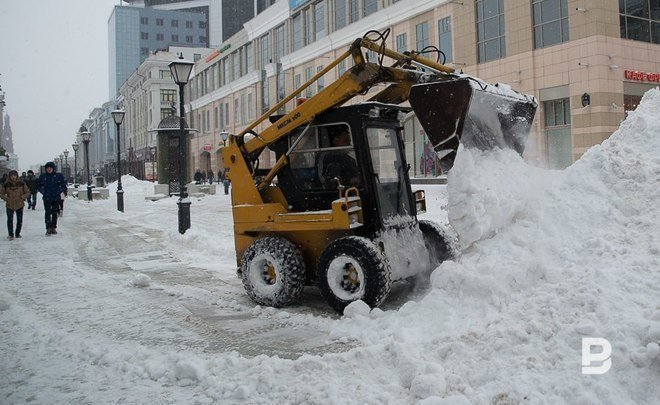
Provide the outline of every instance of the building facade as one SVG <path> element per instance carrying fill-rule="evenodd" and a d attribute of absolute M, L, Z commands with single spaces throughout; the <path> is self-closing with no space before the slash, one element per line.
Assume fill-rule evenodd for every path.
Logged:
<path fill-rule="evenodd" d="M 171 46 L 198 47 L 208 47 L 207 18 L 204 13 L 163 10 L 133 6 L 115 6 L 108 22 L 109 70 L 109 93 L 110 99 L 114 99 L 118 94 L 119 89 L 126 80 L 150 54 L 159 50 L 166 50 Z"/>
<path fill-rule="evenodd" d="M 346 50 L 352 41 L 369 31 L 391 29 L 386 46 L 398 51 L 419 50 L 433 44 L 443 51 L 444 64 L 492 83 L 506 83 L 516 90 L 536 96 L 539 104 L 525 158 L 541 166 L 563 168 L 579 158 L 588 148 L 601 142 L 616 130 L 628 111 L 635 108 L 643 93 L 660 82 L 660 4 L 651 0 L 461 0 L 280 0 L 243 25 L 243 29 L 195 64 L 195 75 L 191 81 L 188 121 L 201 132 L 193 139 L 191 151 L 195 167 L 216 171 L 222 167 L 220 132 L 238 133 L 264 112 L 309 79 Z M 405 125 L 406 153 L 413 177 L 432 177 L 441 174 L 434 154 L 419 123 L 412 117 Z M 347 61 L 325 75 L 301 96 L 310 97 L 349 68 Z M 289 111 L 295 106 L 292 100 L 279 111 Z M 261 165 L 269 164 L 267 156 Z M 354 103 L 366 98 L 356 97 Z"/>

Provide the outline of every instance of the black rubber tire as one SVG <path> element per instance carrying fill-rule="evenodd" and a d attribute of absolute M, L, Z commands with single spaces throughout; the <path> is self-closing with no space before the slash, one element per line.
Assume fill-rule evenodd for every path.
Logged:
<path fill-rule="evenodd" d="M 257 304 L 275 307 L 285 307 L 297 302 L 301 295 L 305 280 L 305 267 L 302 255 L 296 245 L 281 237 L 267 237 L 257 240 L 244 252 L 241 264 L 241 275 L 244 287 L 249 297 Z M 254 271 L 267 264 L 271 265 L 274 273 L 274 279 L 267 279 L 267 273 L 258 274 Z"/>
<path fill-rule="evenodd" d="M 389 294 L 391 286 L 391 271 L 388 261 L 381 251 L 370 239 L 354 236 L 348 236 L 333 241 L 320 256 L 317 268 L 317 283 L 322 293 L 332 308 L 342 314 L 344 308 L 352 302 L 359 300 L 363 301 L 373 308 L 379 306 Z M 347 280 L 346 268 L 351 265 L 350 271 L 363 279 L 346 287 L 341 284 Z M 357 291 L 349 291 L 348 287 L 357 288 Z M 338 280 L 341 274 L 342 281 Z"/>
<path fill-rule="evenodd" d="M 452 260 L 458 257 L 458 253 L 456 236 L 451 230 L 440 225 L 432 221 L 424 220 L 419 220 L 419 228 L 423 235 L 425 245 L 429 253 L 429 257 L 431 261 L 431 270 L 435 269 L 438 265 L 447 260 Z"/>

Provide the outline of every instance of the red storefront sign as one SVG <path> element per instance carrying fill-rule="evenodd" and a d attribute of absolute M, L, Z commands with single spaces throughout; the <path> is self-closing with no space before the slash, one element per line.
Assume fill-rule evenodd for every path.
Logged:
<path fill-rule="evenodd" d="M 206 144 L 203 146 L 203 150 L 208 151 L 212 150 L 212 145 L 208 144 Z"/>
<path fill-rule="evenodd" d="M 625 79 L 630 80 L 644 81 L 660 83 L 660 73 L 645 72 L 641 71 L 629 70 L 624 70 Z"/>

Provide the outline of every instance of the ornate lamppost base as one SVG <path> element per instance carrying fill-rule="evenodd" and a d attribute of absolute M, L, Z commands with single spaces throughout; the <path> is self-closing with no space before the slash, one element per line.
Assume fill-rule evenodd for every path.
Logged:
<path fill-rule="evenodd" d="M 181 197 L 177 203 L 178 207 L 178 222 L 179 232 L 183 235 L 191 226 L 191 222 L 190 209 L 191 203 L 188 198 L 182 199 Z"/>
<path fill-rule="evenodd" d="M 123 212 L 124 212 L 124 191 L 120 189 L 116 191 L 117 195 L 117 210 Z"/>

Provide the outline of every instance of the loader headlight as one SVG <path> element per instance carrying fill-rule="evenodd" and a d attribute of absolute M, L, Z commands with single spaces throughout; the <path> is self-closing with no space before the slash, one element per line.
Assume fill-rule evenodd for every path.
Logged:
<path fill-rule="evenodd" d="M 380 116 L 380 108 L 376 107 L 375 107 L 370 110 L 369 111 L 369 117 L 372 118 L 379 118 Z"/>
<path fill-rule="evenodd" d="M 354 213 L 349 215 L 349 223 L 352 225 L 358 224 L 359 222 L 359 217 L 358 213 Z"/>

